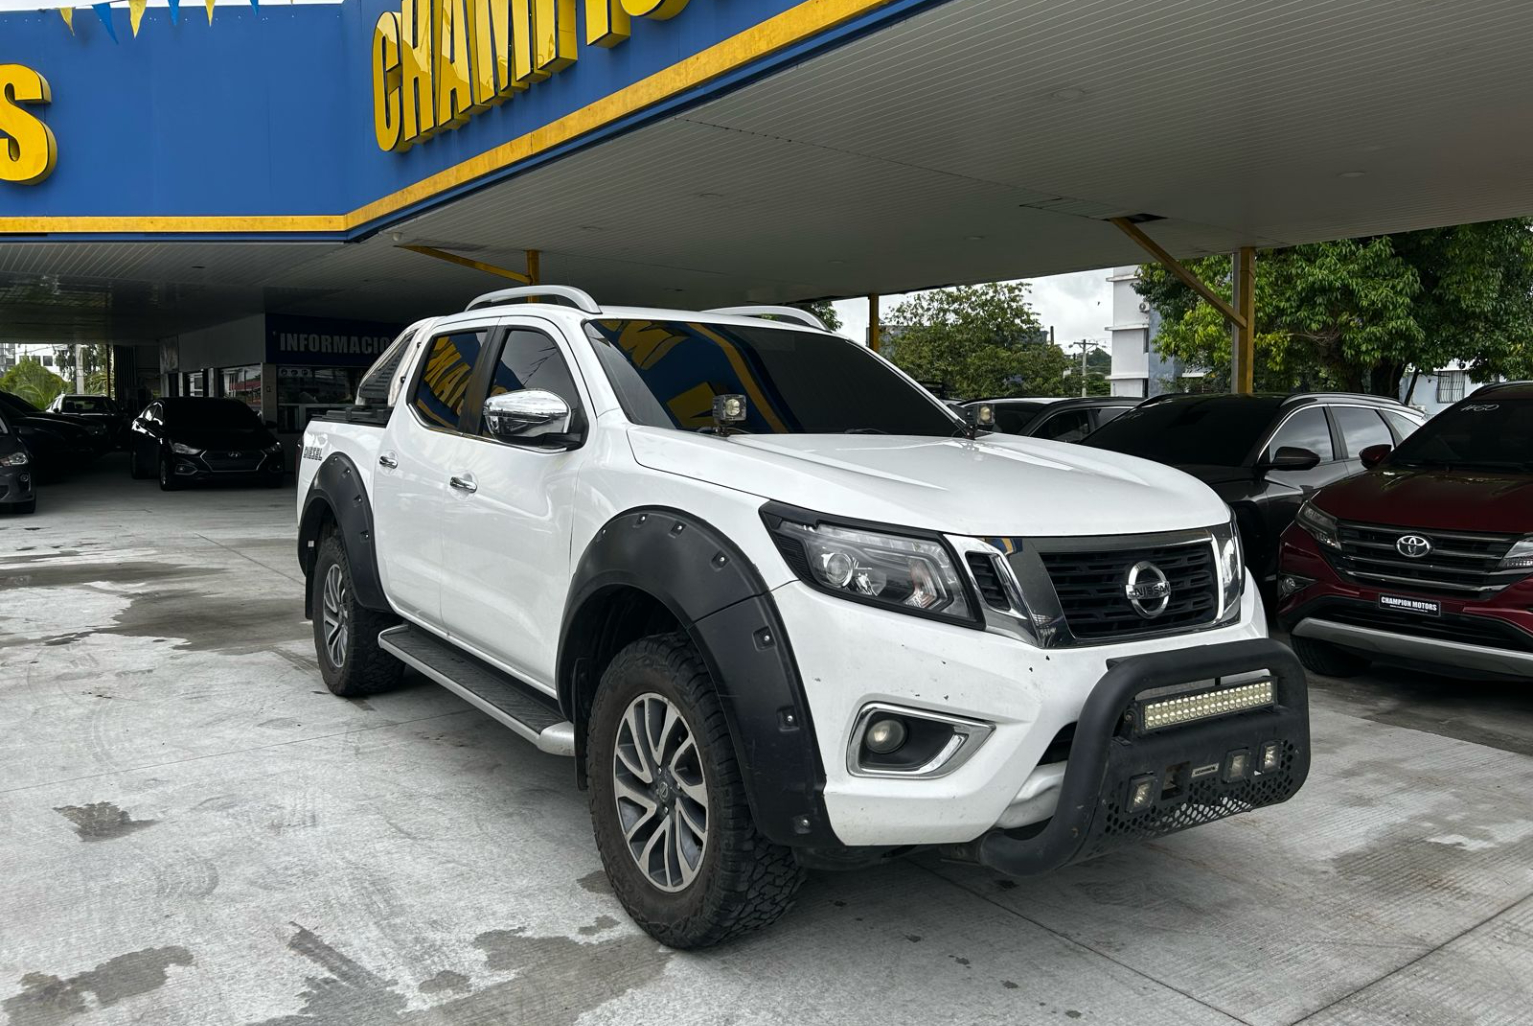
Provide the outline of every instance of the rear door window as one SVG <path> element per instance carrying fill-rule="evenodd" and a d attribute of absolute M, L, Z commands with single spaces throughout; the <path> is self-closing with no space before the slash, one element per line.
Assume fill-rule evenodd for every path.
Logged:
<path fill-rule="evenodd" d="M 488 392 L 491 397 L 516 391 L 534 389 L 549 391 L 561 397 L 573 410 L 581 405 L 569 366 L 554 340 L 543 332 L 525 328 L 513 328 L 508 331 L 493 373 Z M 489 434 L 481 425 L 480 434 Z"/>
<path fill-rule="evenodd" d="M 1411 436 L 1420 426 L 1416 421 L 1402 414 L 1384 410 L 1383 415 L 1395 433 L 1398 443 Z"/>
<path fill-rule="evenodd" d="M 1329 425 L 1323 409 L 1319 405 L 1298 410 L 1287 419 L 1270 440 L 1264 459 L 1271 459 L 1281 447 L 1290 447 L 1304 449 L 1317 453 L 1323 463 L 1335 460 Z"/>
<path fill-rule="evenodd" d="M 1341 433 L 1348 457 L 1356 460 L 1364 448 L 1380 444 L 1394 446 L 1394 438 L 1379 412 L 1367 408 L 1348 406 L 1335 406 L 1330 409 Z"/>
<path fill-rule="evenodd" d="M 472 374 L 488 335 L 487 329 L 480 329 L 439 335 L 433 338 L 422 362 L 422 367 L 412 403 L 419 416 L 430 426 L 457 431 Z"/>
<path fill-rule="evenodd" d="M 1133 408 L 1129 406 L 1109 406 L 1099 408 L 1095 411 L 1096 423 L 1098 427 L 1115 419 Z"/>

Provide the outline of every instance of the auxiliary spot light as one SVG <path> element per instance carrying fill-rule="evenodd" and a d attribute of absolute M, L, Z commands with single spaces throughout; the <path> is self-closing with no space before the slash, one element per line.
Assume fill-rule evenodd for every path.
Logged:
<path fill-rule="evenodd" d="M 899 718 L 881 718 L 870 724 L 864 736 L 864 744 L 871 753 L 882 755 L 891 754 L 903 746 L 907 737 L 907 728 Z"/>
<path fill-rule="evenodd" d="M 1153 730 L 1273 705 L 1274 700 L 1271 680 L 1195 694 L 1142 703 L 1142 722 L 1145 730 Z"/>

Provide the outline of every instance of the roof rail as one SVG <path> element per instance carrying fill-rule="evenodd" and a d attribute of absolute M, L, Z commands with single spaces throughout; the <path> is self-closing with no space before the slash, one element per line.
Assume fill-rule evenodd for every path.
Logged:
<path fill-rule="evenodd" d="M 598 315 L 603 312 L 601 308 L 589 294 L 579 288 L 557 285 L 539 285 L 508 288 L 480 295 L 467 305 L 466 311 L 540 297 L 554 297 L 568 301 L 569 305 L 585 313 Z"/>
<path fill-rule="evenodd" d="M 1293 393 L 1285 398 L 1285 402 L 1302 399 L 1348 397 L 1346 398 L 1358 398 L 1399 405 L 1403 405 L 1400 400 L 1394 397 L 1342 391 L 1306 391 Z"/>
<path fill-rule="evenodd" d="M 703 313 L 744 316 L 749 317 L 775 317 L 794 321 L 824 331 L 830 331 L 824 322 L 812 313 L 796 307 L 781 305 L 748 305 L 704 310 Z"/>

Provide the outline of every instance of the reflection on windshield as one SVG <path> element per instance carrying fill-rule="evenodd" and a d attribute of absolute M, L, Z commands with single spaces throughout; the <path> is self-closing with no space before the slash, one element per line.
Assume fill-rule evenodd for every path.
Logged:
<path fill-rule="evenodd" d="M 203 430 L 250 430 L 258 427 L 260 422 L 253 411 L 243 403 L 227 399 L 192 399 L 166 404 L 167 425 L 176 429 Z"/>
<path fill-rule="evenodd" d="M 1464 401 L 1439 414 L 1405 440 L 1386 461 L 1391 465 L 1437 465 L 1475 467 L 1491 469 L 1518 469 L 1533 466 L 1533 400 L 1519 399 L 1488 400 L 1482 401 Z"/>
<path fill-rule="evenodd" d="M 867 433 L 950 437 L 962 431 L 964 426 L 930 395 L 909 383 L 882 361 L 851 341 L 785 328 L 638 320 L 601 320 L 588 324 L 592 343 L 630 420 L 639 425 L 694 430 L 711 428 L 714 397 L 735 393 L 746 396 L 746 419 L 740 428 L 755 433 Z"/>
<path fill-rule="evenodd" d="M 1173 465 L 1241 466 L 1272 421 L 1282 400 L 1261 396 L 1212 396 L 1208 397 L 1179 397 L 1154 401 L 1124 413 L 1084 438 L 1083 444 Z"/>

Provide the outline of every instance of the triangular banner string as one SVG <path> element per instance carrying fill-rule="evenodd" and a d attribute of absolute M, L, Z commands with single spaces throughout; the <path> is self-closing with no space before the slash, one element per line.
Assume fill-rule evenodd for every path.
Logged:
<path fill-rule="evenodd" d="M 136 39 L 147 5 L 147 0 L 128 0 L 129 4 L 130 26 L 133 35 Z"/>
<path fill-rule="evenodd" d="M 170 12 L 170 19 L 173 25 L 178 24 L 179 16 L 179 8 L 180 0 L 168 0 L 168 4 Z"/>
<path fill-rule="evenodd" d="M 61 17 L 68 27 L 72 35 L 74 34 L 73 19 L 74 8 L 69 7 L 63 7 L 58 9 Z"/>
<path fill-rule="evenodd" d="M 118 42 L 112 20 L 110 3 L 98 3 L 92 5 L 92 9 L 96 12 L 105 28 L 108 35 L 114 43 Z"/>
<path fill-rule="evenodd" d="M 213 19 L 215 0 L 205 0 L 208 22 L 211 26 Z"/>

